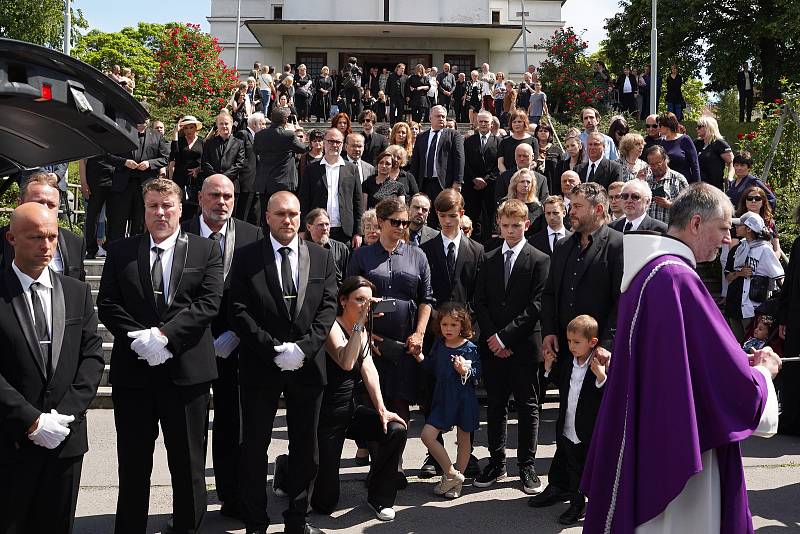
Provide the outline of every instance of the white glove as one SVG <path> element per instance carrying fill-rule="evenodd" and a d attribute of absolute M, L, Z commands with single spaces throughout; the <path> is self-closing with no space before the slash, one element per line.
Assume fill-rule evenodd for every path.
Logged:
<path fill-rule="evenodd" d="M 296 343 L 288 342 L 274 347 L 275 351 L 279 354 L 273 359 L 278 367 L 285 371 L 294 371 L 301 368 L 304 363 L 305 356 L 302 350 L 298 347 Z"/>
<path fill-rule="evenodd" d="M 229 330 L 224 332 L 214 340 L 214 347 L 217 356 L 224 359 L 228 358 L 233 351 L 237 348 L 240 342 L 240 338 L 233 332 Z"/>
<path fill-rule="evenodd" d="M 135 338 L 130 347 L 139 355 L 139 359 L 144 360 L 151 366 L 160 365 L 173 356 L 171 352 L 166 347 L 168 343 L 168 338 L 161 333 L 155 326 L 146 331 L 132 332 L 128 333 L 128 337 Z"/>
<path fill-rule="evenodd" d="M 61 415 L 53 408 L 50 413 L 43 413 L 39 416 L 38 423 L 36 430 L 28 435 L 29 439 L 37 445 L 50 449 L 54 449 L 60 445 L 66 438 L 70 434 L 70 430 L 67 425 L 75 420 L 74 416 Z"/>
<path fill-rule="evenodd" d="M 146 357 L 142 356 L 138 359 L 146 360 L 149 366 L 155 366 L 160 365 L 164 363 L 169 359 L 173 357 L 172 353 L 168 349 L 164 348 L 159 351 Z"/>

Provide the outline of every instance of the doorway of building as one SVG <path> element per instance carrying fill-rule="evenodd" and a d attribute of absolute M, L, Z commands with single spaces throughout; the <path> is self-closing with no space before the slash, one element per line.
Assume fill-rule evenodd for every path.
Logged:
<path fill-rule="evenodd" d="M 402 63 L 406 64 L 406 74 L 411 74 L 415 65 L 421 63 L 427 67 L 431 67 L 432 59 L 432 54 L 420 54 L 411 52 L 403 54 L 377 53 L 368 53 L 355 51 L 339 52 L 339 68 L 346 64 L 347 58 L 353 56 L 357 58 L 359 66 L 367 73 L 371 67 L 377 67 L 379 74 L 384 67 L 390 72 L 394 71 L 398 63 Z"/>

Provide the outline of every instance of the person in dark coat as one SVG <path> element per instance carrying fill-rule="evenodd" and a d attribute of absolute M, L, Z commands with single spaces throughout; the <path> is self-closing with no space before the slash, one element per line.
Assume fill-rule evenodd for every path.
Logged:
<path fill-rule="evenodd" d="M 249 179 L 248 170 L 248 164 L 245 151 L 245 142 L 240 138 L 232 136 L 233 119 L 226 110 L 218 115 L 216 119 L 216 135 L 204 143 L 203 154 L 201 160 L 201 177 L 205 178 L 214 174 L 224 174 L 235 184 L 237 192 L 240 188 L 239 183 L 240 173 L 245 172 L 245 179 Z M 246 125 L 239 131 L 247 129 Z M 246 184 L 247 188 L 251 184 Z"/>
<path fill-rule="evenodd" d="M 254 151 L 259 156 L 256 178 L 256 190 L 262 194 L 268 199 L 274 192 L 283 191 L 296 192 L 299 184 L 295 159 L 295 154 L 304 154 L 308 148 L 298 140 L 293 131 L 286 128 L 288 123 L 289 113 L 282 109 L 276 109 L 272 112 L 270 126 L 258 132 L 254 137 Z"/>
<path fill-rule="evenodd" d="M 779 336 L 784 339 L 783 357 L 795 357 L 800 356 L 800 236 L 793 243 L 788 267 L 785 271 L 785 276 L 779 301 L 779 308 L 777 321 L 779 325 Z M 778 431 L 785 434 L 800 435 L 800 368 L 796 365 L 785 365 L 779 375 L 782 406 Z M 800 224 L 800 205 L 794 210 L 794 218 L 796 223 Z"/>

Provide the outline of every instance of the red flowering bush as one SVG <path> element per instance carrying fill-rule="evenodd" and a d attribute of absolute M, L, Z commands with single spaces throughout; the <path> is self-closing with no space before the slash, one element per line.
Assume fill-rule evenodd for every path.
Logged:
<path fill-rule="evenodd" d="M 552 114 L 571 116 L 576 114 L 584 107 L 598 105 L 606 95 L 606 89 L 594 85 L 591 65 L 585 54 L 588 44 L 570 27 L 556 29 L 552 37 L 542 40 L 541 47 L 545 49 L 548 57 L 542 64 L 540 70 L 543 83 L 543 91 L 548 95 L 548 105 Z"/>

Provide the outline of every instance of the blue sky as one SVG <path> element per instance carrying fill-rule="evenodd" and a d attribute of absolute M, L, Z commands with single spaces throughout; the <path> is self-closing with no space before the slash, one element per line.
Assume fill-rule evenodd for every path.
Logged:
<path fill-rule="evenodd" d="M 108 0 L 73 0 L 73 8 L 82 10 L 91 27 L 110 32 L 118 31 L 125 26 L 134 26 L 139 21 L 163 23 L 173 21 L 199 23 L 204 30 L 209 31 L 206 19 L 210 12 L 211 0 L 136 0 L 130 4 Z M 611 16 L 618 11 L 618 0 L 567 0 L 562 9 L 562 18 L 579 32 L 585 29 L 583 37 L 589 41 L 589 52 L 595 51 L 601 39 L 605 38 L 604 19 Z"/>

